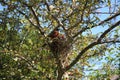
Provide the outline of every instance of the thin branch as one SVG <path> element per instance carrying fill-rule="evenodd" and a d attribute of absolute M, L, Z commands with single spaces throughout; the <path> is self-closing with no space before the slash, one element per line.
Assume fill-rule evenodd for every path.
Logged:
<path fill-rule="evenodd" d="M 50 9 L 49 5 L 45 0 L 45 4 L 47 7 L 48 11 L 50 11 Z"/>
<path fill-rule="evenodd" d="M 72 12 L 65 17 L 66 18 L 62 20 L 62 24 L 64 22 L 70 17 L 76 13 L 80 11 L 84 11 L 85 10 L 81 10 L 77 8 L 75 8 Z M 104 7 L 99 7 L 95 9 L 103 8 Z M 89 8 L 89 6 L 86 6 L 86 8 Z M 93 8 L 91 11 L 95 11 Z M 86 4 L 85 3 L 85 5 L 86 5 Z"/>
<path fill-rule="evenodd" d="M 106 19 L 102 21 L 96 25 L 95 25 L 91 27 L 87 27 L 87 26 L 83 28 L 72 37 L 74 38 L 78 36 L 78 35 L 83 34 L 81 33 L 88 29 L 90 29 L 103 24 L 108 21 L 120 15 L 120 12 L 119 12 L 114 15 L 110 17 L 109 17 Z"/>
<path fill-rule="evenodd" d="M 26 32 L 23 37 L 20 41 L 20 45 L 23 44 L 30 30 L 26 31 Z"/>
<path fill-rule="evenodd" d="M 67 19 L 73 15 L 74 15 L 76 10 L 73 10 L 70 14 L 65 17 L 66 18 L 61 21 L 62 23 L 66 21 Z"/>
<path fill-rule="evenodd" d="M 56 19 L 56 23 L 57 22 L 59 26 L 60 26 L 64 25 L 57 19 L 57 17 L 51 14 L 52 17 L 55 21 Z M 50 8 L 48 3 L 45 1 L 45 5 L 47 6 L 48 12 L 50 12 Z"/>
<path fill-rule="evenodd" d="M 29 21 L 31 25 L 35 26 L 36 28 L 38 27 L 34 24 L 32 22 L 26 14 L 21 11 L 17 9 L 16 9 L 18 12 L 24 16 L 25 16 L 25 18 Z"/>
<path fill-rule="evenodd" d="M 110 40 L 106 41 L 100 42 L 100 44 L 109 43 L 120 43 L 120 40 Z"/>
<path fill-rule="evenodd" d="M 34 68 L 34 67 L 30 61 L 24 57 L 18 54 L 15 54 L 14 57 L 16 57 L 20 58 L 25 61 L 26 61 L 28 65 Z"/>
<path fill-rule="evenodd" d="M 44 32 L 42 30 L 42 26 L 40 25 L 38 17 L 35 12 L 32 6 L 31 6 L 24 2 L 21 2 L 30 9 L 37 23 L 37 26 L 35 26 L 40 32 L 43 36 L 44 34 Z"/>
<path fill-rule="evenodd" d="M 114 12 L 110 12 L 112 13 L 108 12 L 93 12 L 90 14 L 117 14 Z"/>
<path fill-rule="evenodd" d="M 79 25 L 79 22 L 80 24 L 83 20 L 84 14 L 88 1 L 89 0 L 85 0 L 87 1 L 85 3 L 82 11 L 80 20 L 77 22 L 72 26 L 67 30 L 69 30 Z"/>
<path fill-rule="evenodd" d="M 42 27 L 39 22 L 39 20 L 33 8 L 34 7 L 30 7 L 28 6 L 32 12 L 37 23 L 38 27 L 37 27 L 41 34 L 44 35 L 44 32 L 40 29 L 42 29 Z"/>
<path fill-rule="evenodd" d="M 119 10 L 116 14 L 110 17 L 109 17 L 106 19 L 100 22 L 98 25 L 100 25 L 116 17 L 120 15 L 120 14 Z"/>
<path fill-rule="evenodd" d="M 90 29 L 90 27 L 86 27 L 84 28 L 83 28 L 72 37 L 73 39 L 79 35 L 83 33 L 81 32 L 83 32 L 88 29 Z M 94 27 L 93 25 L 91 28 Z"/>

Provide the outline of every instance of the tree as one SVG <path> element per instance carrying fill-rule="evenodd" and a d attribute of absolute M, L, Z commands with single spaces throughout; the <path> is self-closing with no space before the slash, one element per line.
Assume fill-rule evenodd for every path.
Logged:
<path fill-rule="evenodd" d="M 34 0 L 36 1 L 30 0 L 27 1 L 23 0 L 2 0 L 0 2 L 3 7 L 6 7 L 1 11 L 0 22 L 0 34 L 1 32 L 0 41 L 0 60 L 1 58 L 0 67 L 1 68 L 0 77 L 3 79 L 20 79 L 47 80 L 45 79 L 51 80 L 55 79 L 60 80 L 65 79 L 65 75 L 68 75 L 72 79 L 82 79 L 84 76 L 85 65 L 89 66 L 88 70 L 91 65 L 90 60 L 99 58 L 100 61 L 107 53 L 105 52 L 108 51 L 108 55 L 116 54 L 116 61 L 119 61 L 118 57 L 120 52 L 114 53 L 111 51 L 115 49 L 114 45 L 118 51 L 120 47 L 119 44 L 120 42 L 119 35 L 120 28 L 119 23 L 120 25 L 119 17 L 120 13 L 119 6 L 119 1 L 116 0 L 114 5 L 112 4 L 114 1 L 106 0 L 69 0 L 57 0 L 59 1 L 54 0 L 48 1 L 50 0 Z M 60 35 L 65 35 L 65 39 L 61 39 L 61 37 L 59 37 L 52 39 L 48 36 L 57 29 L 60 29 Z M 107 14 L 108 18 L 107 16 L 104 20 L 100 18 L 103 14 Z M 98 27 L 101 31 L 96 32 L 96 34 L 93 34 L 93 30 L 97 30 Z M 109 56 L 108 61 L 114 60 Z M 102 11 L 103 8 L 106 7 L 106 12 Z M 99 74 L 94 76 L 99 77 L 102 73 Z M 111 44 L 113 45 L 111 48 Z M 111 68 L 107 69 L 110 70 Z"/>

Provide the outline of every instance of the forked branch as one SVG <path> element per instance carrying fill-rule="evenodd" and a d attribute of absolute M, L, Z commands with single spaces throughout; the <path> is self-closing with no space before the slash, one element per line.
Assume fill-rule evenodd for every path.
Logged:
<path fill-rule="evenodd" d="M 107 33 L 109 33 L 109 32 L 120 24 L 120 21 L 119 21 L 113 25 L 109 28 L 105 32 L 101 34 L 101 36 L 99 37 L 98 40 L 90 44 L 86 47 L 81 52 L 80 51 L 76 58 L 71 62 L 71 64 L 67 66 L 66 68 L 64 69 L 64 71 L 67 71 L 72 67 L 79 61 L 83 54 L 89 50 L 90 48 L 94 47 L 96 45 L 104 43 L 113 42 L 113 41 L 106 41 L 106 42 L 101 42 L 101 41 L 106 36 Z M 119 41 L 116 41 L 116 42 L 119 42 Z M 115 41 L 114 41 L 115 42 Z"/>

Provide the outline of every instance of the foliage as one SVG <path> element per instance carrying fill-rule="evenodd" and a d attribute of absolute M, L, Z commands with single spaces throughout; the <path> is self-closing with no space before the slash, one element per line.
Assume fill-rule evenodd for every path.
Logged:
<path fill-rule="evenodd" d="M 73 80 L 84 79 L 86 78 L 91 80 L 96 79 L 107 79 L 114 74 L 120 74 L 119 68 L 120 44 L 120 25 L 119 27 L 120 22 L 119 20 L 120 10 L 119 1 L 115 0 L 116 1 L 114 5 L 112 3 L 115 1 L 109 0 L 54 0 L 1 0 L 0 3 L 4 9 L 0 11 L 0 79 L 7 80 L 45 80 L 58 80 L 65 79 L 65 74 L 69 75 L 69 78 Z M 60 33 L 64 35 L 68 42 L 70 43 L 72 48 L 69 53 L 66 65 L 61 65 L 58 58 L 54 56 L 49 45 L 48 44 L 53 41 L 47 36 L 58 27 L 60 29 Z M 99 65 L 100 62 L 101 64 L 98 69 L 95 70 L 94 68 Z M 106 16 L 105 19 L 101 19 L 100 16 L 103 17 Z M 45 43 L 47 46 L 42 47 Z M 66 50 L 62 52 L 67 52 Z M 106 12 L 104 10 L 105 8 Z"/>

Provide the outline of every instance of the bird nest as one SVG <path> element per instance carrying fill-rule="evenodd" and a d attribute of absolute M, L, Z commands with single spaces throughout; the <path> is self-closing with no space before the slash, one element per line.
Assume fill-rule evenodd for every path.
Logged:
<path fill-rule="evenodd" d="M 57 38 L 59 37 L 55 38 L 54 38 L 50 44 L 50 49 L 56 59 L 58 57 L 62 62 L 66 60 L 67 57 L 70 52 L 71 48 L 71 44 L 68 40 L 61 38 Z"/>

